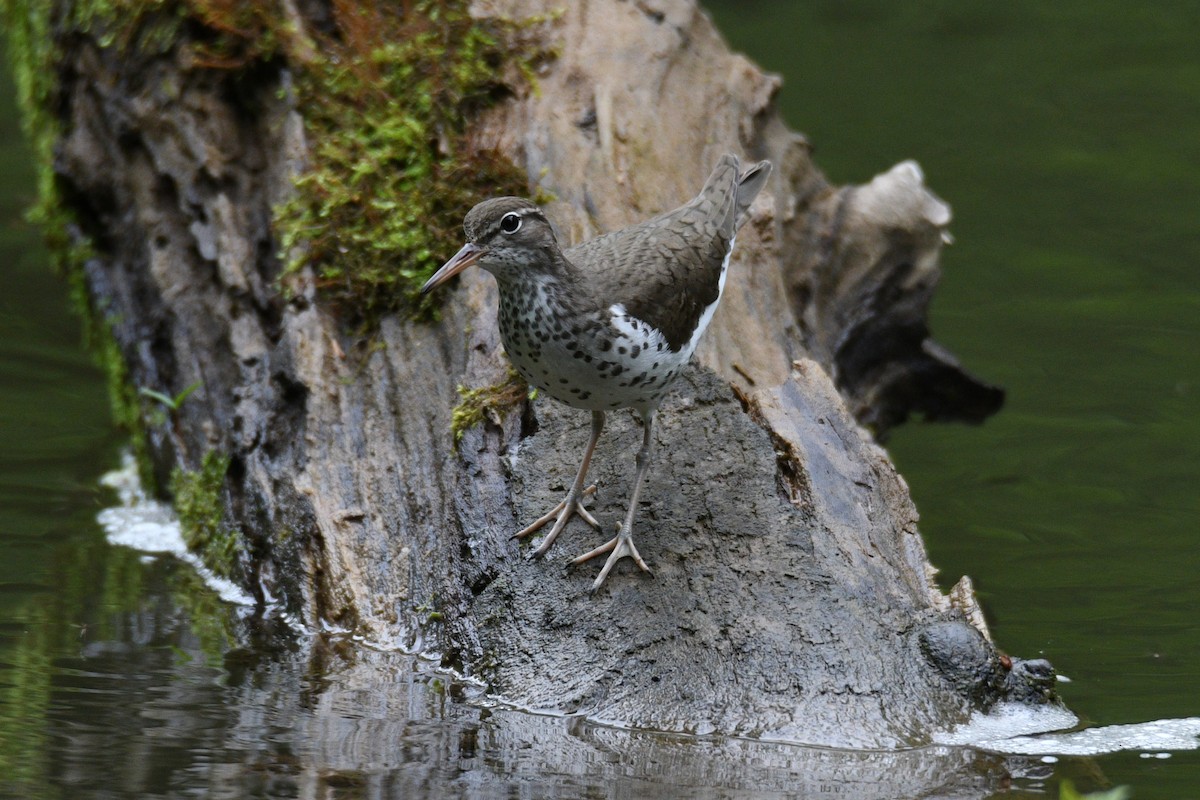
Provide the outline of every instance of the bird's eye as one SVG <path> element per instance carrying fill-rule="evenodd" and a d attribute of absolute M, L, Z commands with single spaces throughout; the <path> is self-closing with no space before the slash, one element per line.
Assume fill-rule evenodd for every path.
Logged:
<path fill-rule="evenodd" d="M 509 213 L 504 215 L 500 223 L 500 228 L 503 233 L 512 235 L 517 232 L 522 226 L 522 220 L 521 216 L 515 213 Z"/>

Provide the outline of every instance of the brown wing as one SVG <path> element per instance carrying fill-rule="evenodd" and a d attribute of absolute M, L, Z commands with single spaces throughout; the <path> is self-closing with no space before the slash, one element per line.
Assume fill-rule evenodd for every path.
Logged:
<path fill-rule="evenodd" d="M 704 310 L 718 299 L 721 266 L 729 253 L 738 220 L 739 208 L 750 203 L 741 197 L 737 157 L 727 154 L 720 160 L 699 195 L 688 204 L 646 222 L 593 239 L 566 251 L 565 256 L 585 273 L 593 297 L 605 298 L 609 305 L 619 302 L 629 313 L 661 331 L 674 351 L 688 342 Z M 761 188 L 760 164 L 747 173 L 755 182 L 754 192 Z"/>

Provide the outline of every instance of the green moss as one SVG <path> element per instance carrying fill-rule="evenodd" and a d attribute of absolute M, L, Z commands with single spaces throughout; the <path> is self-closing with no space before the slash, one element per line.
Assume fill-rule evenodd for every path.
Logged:
<path fill-rule="evenodd" d="M 159 53 L 167 52 L 178 44 L 181 29 L 188 16 L 186 6 L 178 0 L 75 0 L 65 9 L 65 17 L 57 25 L 63 29 L 88 33 L 103 49 L 113 48 L 120 52 Z"/>
<path fill-rule="evenodd" d="M 239 532 L 226 528 L 223 523 L 224 507 L 222 500 L 222 489 L 230 461 L 230 457 L 211 450 L 203 459 L 200 469 L 193 471 L 177 468 L 173 471 L 170 486 L 184 539 L 190 549 L 198 554 L 214 573 L 227 578 L 234 577 L 239 557 L 242 552 L 242 540 Z"/>
<path fill-rule="evenodd" d="M 437 605 L 432 598 L 417 606 L 415 610 L 424 624 L 429 624 L 444 621 L 445 617 L 443 613 L 437 609 Z"/>
<path fill-rule="evenodd" d="M 466 211 L 483 196 L 526 192 L 526 175 L 496 152 L 479 148 L 469 139 L 467 119 L 510 90 L 501 79 L 505 62 L 517 61 L 514 77 L 527 75 L 532 58 L 519 58 L 521 25 L 471 19 L 462 0 L 451 2 L 414 2 L 407 17 L 393 5 L 366 3 L 339 20 L 342 38 L 298 75 L 295 90 L 313 148 L 311 167 L 296 180 L 296 196 L 276 208 L 277 226 L 288 272 L 312 264 L 325 295 L 370 321 L 379 314 L 399 309 L 428 310 L 418 291 L 438 266 L 461 246 L 461 223 Z"/>
<path fill-rule="evenodd" d="M 531 395 L 530 388 L 524 379 L 510 365 L 506 378 L 501 382 L 488 386 L 469 389 L 460 385 L 456 388 L 461 398 L 459 404 L 452 410 L 451 429 L 455 442 L 460 441 L 466 431 L 488 418 L 498 422 L 501 417 Z"/>

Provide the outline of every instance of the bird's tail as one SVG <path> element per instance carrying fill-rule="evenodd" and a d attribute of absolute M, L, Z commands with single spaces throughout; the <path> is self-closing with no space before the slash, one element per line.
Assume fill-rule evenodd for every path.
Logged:
<path fill-rule="evenodd" d="M 740 228 L 748 218 L 750 207 L 756 197 L 766 184 L 772 170 L 771 162 L 763 160 L 740 173 L 737 180 L 736 201 L 736 213 L 735 230 Z"/>
<path fill-rule="evenodd" d="M 772 168 L 770 161 L 762 161 L 741 172 L 738 156 L 726 152 L 717 162 L 702 189 L 693 202 L 705 205 L 713 205 L 717 210 L 712 216 L 717 221 L 718 229 L 730 237 L 742 226 L 748 217 L 749 209 L 755 198 L 767 182 Z"/>

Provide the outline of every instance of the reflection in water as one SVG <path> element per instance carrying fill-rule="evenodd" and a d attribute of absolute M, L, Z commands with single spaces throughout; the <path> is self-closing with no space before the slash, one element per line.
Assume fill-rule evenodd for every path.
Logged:
<path fill-rule="evenodd" d="M 52 663 L 43 747 L 47 761 L 42 792 L 34 783 L 21 787 L 32 795 L 80 798 L 123 796 L 334 797 L 659 796 L 763 797 L 767 796 L 982 797 L 1008 784 L 1012 775 L 1034 782 L 1045 769 L 1036 760 L 993 756 L 962 748 L 939 747 L 897 752 L 843 752 L 728 739 L 696 739 L 598 727 L 569 718 L 538 716 L 488 705 L 411 655 L 365 649 L 343 638 L 309 638 L 291 652 L 284 630 L 251 630 L 259 646 L 274 644 L 274 656 L 236 649 L 226 654 L 226 667 L 213 663 L 201 640 L 189 630 L 189 615 L 162 591 L 141 609 L 125 615 L 116 638 L 83 640 L 77 654 Z"/>
<path fill-rule="evenodd" d="M 683 797 L 847 794 L 860 797 L 924 796 L 934 791 L 947 796 L 980 797 L 1007 781 L 1009 762 L 963 749 L 941 748 L 901 752 L 842 752 L 724 739 L 701 740 L 600 727 L 569 718 L 541 716 L 447 699 L 456 689 L 421 668 L 421 662 L 395 653 L 360 651 L 352 655 L 342 653 L 326 664 L 331 681 L 306 709 L 290 708 L 294 750 L 303 765 L 295 776 L 302 794 L 316 793 L 331 780 L 355 780 L 384 797 L 437 796 L 568 796 L 633 797 L 651 794 Z M 380 683 L 380 676 L 395 675 L 394 679 Z"/>

